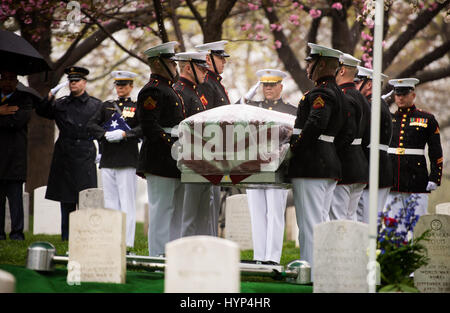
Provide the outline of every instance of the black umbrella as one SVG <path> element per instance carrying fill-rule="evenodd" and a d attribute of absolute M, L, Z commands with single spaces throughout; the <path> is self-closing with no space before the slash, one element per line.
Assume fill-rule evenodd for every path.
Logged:
<path fill-rule="evenodd" d="M 27 41 L 24 38 L 17 35 L 12 32 L 0 30 L 0 69 L 7 70 L 15 72 L 19 75 L 26 75 L 46 71 L 50 71 L 51 69 L 47 63 L 37 50 Z"/>

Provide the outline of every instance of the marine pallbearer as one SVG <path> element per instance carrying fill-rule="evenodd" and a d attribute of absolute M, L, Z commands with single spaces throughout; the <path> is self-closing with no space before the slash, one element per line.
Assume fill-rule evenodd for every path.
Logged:
<path fill-rule="evenodd" d="M 398 216 L 407 205 L 409 196 L 414 193 L 417 197 L 417 206 L 414 213 L 419 216 L 427 213 L 428 199 L 429 193 L 437 188 L 441 183 L 443 160 L 439 126 L 433 114 L 421 110 L 414 104 L 415 96 L 415 87 L 420 81 L 415 78 L 391 79 L 389 82 L 394 88 L 395 99 L 398 109 L 392 117 L 393 127 L 393 137 L 388 151 L 392 161 L 393 167 L 394 184 L 389 195 L 388 204 L 396 198 L 400 199 L 392 205 L 391 217 Z M 425 155 L 425 148 L 428 144 L 428 153 L 430 164 L 430 173 L 428 172 Z"/>

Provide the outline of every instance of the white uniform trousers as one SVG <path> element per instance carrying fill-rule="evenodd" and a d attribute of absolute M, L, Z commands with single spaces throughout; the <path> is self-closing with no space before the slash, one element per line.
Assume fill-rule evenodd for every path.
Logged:
<path fill-rule="evenodd" d="M 211 198 L 212 188 L 211 184 L 185 184 L 184 197 L 184 203 L 182 211 L 181 237 L 200 235 L 211 235 L 211 209 L 212 211 L 211 202 Z"/>
<path fill-rule="evenodd" d="M 220 187 L 220 186 L 213 185 L 211 189 L 210 199 L 211 205 L 210 203 L 211 208 L 210 213 L 210 231 L 209 235 L 214 236 L 218 236 L 218 223 L 220 211 L 221 192 Z"/>
<path fill-rule="evenodd" d="M 179 178 L 170 178 L 158 176 L 150 174 L 146 174 L 149 203 L 149 219 L 148 240 L 149 256 L 158 256 L 165 253 L 165 245 L 170 241 L 180 237 L 181 229 L 181 214 L 183 205 L 184 193 L 184 187 Z"/>
<path fill-rule="evenodd" d="M 113 169 L 109 168 L 102 168 L 101 171 L 104 196 L 104 204 L 106 208 L 122 211 L 126 214 L 126 247 L 134 247 L 136 220 L 136 188 L 137 182 L 136 169 L 131 167 L 126 168 L 117 168 Z"/>
<path fill-rule="evenodd" d="M 292 184 L 293 194 L 296 213 L 297 224 L 299 228 L 300 259 L 309 262 L 311 266 L 311 279 L 313 280 L 314 265 L 313 260 L 313 229 L 315 225 L 329 221 L 329 211 L 334 189 L 336 187 L 337 181 L 333 179 L 292 178 Z"/>
<path fill-rule="evenodd" d="M 247 189 L 246 191 L 251 219 L 253 246 L 254 253 L 253 260 L 280 262 L 283 244 L 285 223 L 285 213 L 288 190 L 284 189 Z"/>
<path fill-rule="evenodd" d="M 369 207 L 369 190 L 365 189 L 362 194 L 360 200 L 358 204 L 357 213 L 357 221 L 369 224 L 369 214 L 370 216 Z M 384 207 L 385 207 L 388 196 L 389 195 L 390 187 L 386 188 L 384 188 L 378 189 L 378 193 L 377 210 L 378 214 L 383 211 Z"/>
<path fill-rule="evenodd" d="M 330 213 L 330 220 L 348 220 L 357 221 L 357 212 L 358 202 L 362 194 L 366 184 L 358 183 L 353 184 L 343 185 L 337 185 L 333 192 L 333 196 L 331 204 Z"/>
<path fill-rule="evenodd" d="M 411 200 L 410 196 L 414 195 L 417 196 L 417 204 L 414 211 L 416 216 L 421 216 L 428 213 L 427 212 L 429 193 L 417 193 L 413 194 L 409 193 L 396 192 L 390 191 L 387 201 L 386 206 L 390 205 L 391 209 L 389 213 L 389 217 L 394 218 L 399 217 L 401 213 L 404 216 L 406 216 L 406 212 L 402 212 L 403 209 L 408 207 L 408 204 Z M 397 231 L 405 231 L 406 229 L 404 222 L 398 225 Z M 395 199 L 396 198 L 399 200 L 395 201 Z"/>

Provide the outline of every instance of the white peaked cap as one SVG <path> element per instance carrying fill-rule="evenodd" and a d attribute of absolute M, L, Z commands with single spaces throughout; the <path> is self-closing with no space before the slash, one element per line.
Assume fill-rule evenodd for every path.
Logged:
<path fill-rule="evenodd" d="M 113 71 L 112 70 L 111 75 L 114 79 L 115 80 L 133 80 L 137 75 L 138 74 L 128 71 L 124 71 L 118 70 L 120 71 Z"/>
<path fill-rule="evenodd" d="M 373 70 L 371 69 L 359 66 L 357 66 L 358 71 L 357 76 L 366 77 L 370 79 L 374 78 L 373 77 Z M 382 73 L 381 72 L 381 77 L 384 79 L 388 77 L 388 76 Z"/>
<path fill-rule="evenodd" d="M 220 40 L 222 41 L 217 41 L 203 44 L 195 46 L 196 49 L 200 51 L 208 51 L 206 52 L 217 54 L 225 57 L 229 57 L 229 56 L 225 51 L 225 45 L 229 42 L 225 40 Z"/>
<path fill-rule="evenodd" d="M 393 79 L 389 80 L 389 84 L 393 86 L 395 87 L 393 88 L 400 87 L 404 87 L 415 88 L 415 85 L 419 83 L 420 82 L 419 79 L 415 78 L 401 78 L 399 79 Z"/>
<path fill-rule="evenodd" d="M 194 51 L 195 52 L 183 52 L 175 54 L 176 59 L 179 61 L 192 61 L 201 66 L 208 67 L 207 63 L 206 62 L 206 55 L 209 53 L 205 51 L 198 52 Z"/>
<path fill-rule="evenodd" d="M 170 41 L 172 42 L 167 42 L 153 47 L 148 49 L 143 53 L 149 58 L 156 57 L 160 57 L 158 56 L 169 58 L 175 60 L 175 58 L 173 58 L 175 54 L 175 48 L 179 43 L 175 41 Z"/>
<path fill-rule="evenodd" d="M 273 69 L 263 69 L 257 71 L 256 74 L 259 78 L 259 81 L 263 83 L 277 83 L 282 81 L 287 75 L 286 73 L 279 70 Z"/>
<path fill-rule="evenodd" d="M 343 54 L 341 51 L 323 46 L 312 43 L 308 43 L 308 45 L 311 49 L 309 57 L 314 57 L 312 56 L 318 55 L 324 57 L 331 57 L 339 59 L 342 54 Z"/>
<path fill-rule="evenodd" d="M 347 66 L 354 67 L 358 66 L 361 62 L 360 60 L 347 53 L 343 53 L 340 57 L 340 63 Z"/>

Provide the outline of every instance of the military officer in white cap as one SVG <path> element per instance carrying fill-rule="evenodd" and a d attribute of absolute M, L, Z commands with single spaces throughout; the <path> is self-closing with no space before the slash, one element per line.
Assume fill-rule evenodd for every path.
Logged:
<path fill-rule="evenodd" d="M 417 203 L 415 210 L 415 215 L 420 216 L 427 213 L 428 199 L 429 193 L 437 188 L 441 183 L 443 160 L 439 126 L 437 121 L 433 114 L 423 111 L 415 106 L 415 87 L 420 81 L 415 78 L 390 79 L 388 83 L 394 87 L 395 101 L 398 109 L 393 116 L 393 137 L 388 151 L 392 161 L 394 177 L 394 185 L 391 189 L 387 203 L 391 205 L 391 217 L 404 216 L 408 213 L 402 212 L 407 206 L 411 195 L 415 195 Z M 428 155 L 430 163 L 430 172 L 428 172 L 425 155 L 425 148 L 428 144 Z M 399 200 L 394 202 L 394 197 Z M 405 226 L 400 224 L 401 229 Z"/>
<path fill-rule="evenodd" d="M 286 205 L 288 190 L 282 189 L 269 188 L 267 189 L 247 189 L 246 191 L 251 218 L 253 245 L 253 259 L 260 262 L 270 264 L 279 264 L 282 252 L 284 234 L 285 220 L 284 216 Z M 288 74 L 275 69 L 263 69 L 256 72 L 258 79 L 258 83 L 252 87 L 245 97 L 245 102 L 248 104 L 293 115 L 296 115 L 297 108 L 283 101 L 281 97 L 281 93 L 283 88 L 282 81 Z M 262 101 L 251 101 L 261 83 L 264 97 Z"/>
<path fill-rule="evenodd" d="M 311 49 L 310 55 L 306 58 L 308 78 L 315 82 L 315 87 L 303 96 L 298 106 L 297 114 L 290 146 L 292 155 L 289 161 L 288 175 L 291 179 L 292 183 L 294 202 L 296 210 L 297 223 L 299 228 L 300 258 L 310 263 L 313 270 L 313 229 L 315 225 L 329 220 L 329 211 L 334 190 L 338 180 L 342 178 L 341 165 L 336 150 L 334 140 L 343 126 L 345 117 L 344 104 L 346 100 L 341 90 L 337 85 L 335 79 L 335 72 L 339 65 L 341 51 L 310 43 L 307 44 Z"/>
<path fill-rule="evenodd" d="M 198 87 L 204 81 L 208 66 L 206 59 L 207 52 L 183 52 L 175 55 L 179 62 L 180 74 L 180 78 L 174 86 L 175 90 L 183 97 L 186 111 L 186 117 L 194 115 L 207 109 L 207 100 Z M 180 236 L 183 237 L 197 235 L 211 235 L 211 209 L 211 198 L 212 186 L 208 182 L 207 184 L 185 184 L 184 201 L 183 211 L 182 209 Z"/>
<path fill-rule="evenodd" d="M 184 194 L 184 186 L 180 180 L 181 174 L 172 155 L 172 146 L 178 140 L 176 130 L 178 125 L 185 117 L 185 111 L 182 97 L 173 88 L 174 80 L 178 75 L 175 53 L 176 42 L 169 42 L 151 48 L 145 51 L 151 71 L 150 81 L 140 90 L 137 101 L 137 112 L 143 133 L 144 139 L 140 152 L 137 174 L 147 179 L 149 203 L 149 227 L 148 240 L 150 257 L 165 254 L 165 247 L 166 243 L 178 237 L 181 219 L 177 218 L 182 210 Z"/>
<path fill-rule="evenodd" d="M 99 167 L 101 171 L 104 195 L 104 203 L 106 208 L 120 210 L 126 214 L 126 244 L 128 248 L 134 247 L 136 219 L 136 169 L 138 161 L 138 143 L 142 133 L 136 113 L 136 103 L 130 97 L 133 86 L 133 81 L 137 74 L 127 71 L 120 70 L 111 72 L 118 99 L 105 101 L 100 109 L 92 116 L 87 125 L 88 131 L 98 140 L 101 151 L 101 157 Z"/>
<path fill-rule="evenodd" d="M 208 70 L 205 78 L 204 83 L 200 84 L 199 89 L 201 94 L 204 95 L 207 101 L 206 105 L 206 109 L 209 109 L 224 105 L 231 104 L 225 86 L 221 83 L 222 79 L 221 73 L 223 73 L 227 58 L 231 56 L 225 52 L 225 45 L 229 42 L 225 40 L 211 42 L 195 46 L 198 51 L 204 51 L 208 52 L 206 59 L 208 66 Z M 213 208 L 211 211 L 212 216 L 210 220 L 212 221 L 210 235 L 217 236 L 218 234 L 218 223 L 220 211 L 220 202 L 221 190 L 220 186 L 212 186 L 212 197 L 211 199 Z"/>
<path fill-rule="evenodd" d="M 348 54 L 342 54 L 340 61 L 341 66 L 336 74 L 336 82 L 342 90 L 348 101 L 348 114 L 345 123 L 344 129 L 345 134 L 337 145 L 337 150 L 342 166 L 342 180 L 339 181 L 334 191 L 330 211 L 330 220 L 339 220 L 343 219 L 356 221 L 357 217 L 356 213 L 360 197 L 368 181 L 369 168 L 367 159 L 362 148 L 362 143 L 363 139 L 370 140 L 370 138 L 363 138 L 370 121 L 370 106 L 367 100 L 356 88 L 354 81 L 355 76 L 358 72 L 357 67 L 361 61 Z"/>
<path fill-rule="evenodd" d="M 387 151 L 392 137 L 392 120 L 390 111 L 388 105 L 382 97 L 380 105 L 380 130 L 379 153 L 379 167 L 378 204 L 377 211 L 381 212 L 385 205 L 390 189 L 393 184 L 393 180 L 392 163 Z M 357 66 L 358 72 L 355 78 L 356 87 L 368 100 L 370 106 L 371 104 L 373 69 Z M 364 190 L 359 201 L 357 211 L 357 220 L 365 223 L 369 223 L 369 190 L 367 186 Z M 369 163 L 370 163 L 370 115 L 368 121 L 369 125 L 366 129 L 366 133 L 362 139 L 362 147 Z M 380 74 L 383 79 L 387 78 L 385 74 Z"/>

